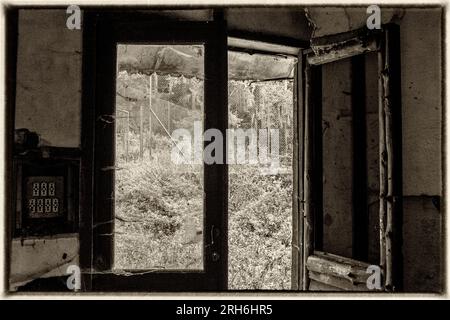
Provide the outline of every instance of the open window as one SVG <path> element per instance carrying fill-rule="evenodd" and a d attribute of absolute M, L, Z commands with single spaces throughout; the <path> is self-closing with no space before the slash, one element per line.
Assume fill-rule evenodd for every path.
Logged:
<path fill-rule="evenodd" d="M 294 241 L 298 240 L 297 258 L 293 261 L 299 261 L 299 274 L 293 277 L 294 285 L 302 286 L 303 290 L 350 291 L 368 291 L 367 280 L 372 273 L 380 271 L 381 285 L 375 289 L 388 291 L 401 289 L 401 214 L 402 173 L 401 166 L 401 122 L 399 36 L 398 26 L 388 25 L 381 30 L 370 31 L 366 29 L 313 39 L 311 49 L 303 53 L 303 84 L 298 87 L 303 89 L 303 112 L 300 116 L 303 124 L 303 151 L 299 162 L 303 177 L 300 190 L 300 214 L 298 218 L 298 230 L 294 230 Z"/>
<path fill-rule="evenodd" d="M 290 48 L 231 38 L 229 42 L 228 61 L 228 100 L 229 104 L 228 119 L 229 126 L 228 137 L 228 168 L 229 194 L 228 198 L 229 230 L 229 275 L 228 290 L 291 290 L 291 245 L 294 175 L 293 171 L 294 137 L 294 111 L 297 59 L 295 48 Z M 245 48 L 235 47 L 241 45 Z"/>

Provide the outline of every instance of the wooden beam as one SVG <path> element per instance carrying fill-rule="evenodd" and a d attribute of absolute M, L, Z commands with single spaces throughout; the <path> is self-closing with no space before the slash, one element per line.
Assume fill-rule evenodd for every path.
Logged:
<path fill-rule="evenodd" d="M 370 32 L 365 28 L 354 31 L 334 35 L 321 37 L 319 38 L 313 38 L 311 41 L 311 47 L 314 53 L 315 54 L 308 57 L 308 62 L 313 65 L 318 65 L 335 61 L 351 57 L 357 55 L 378 50 L 378 39 L 379 35 L 378 32 Z"/>
<path fill-rule="evenodd" d="M 348 288 L 353 289 L 357 287 L 361 290 L 361 286 L 365 286 L 370 273 L 367 273 L 367 269 L 369 265 L 356 260 L 318 252 L 315 252 L 315 254 L 308 257 L 307 262 L 307 268 L 309 272 L 312 272 L 316 275 L 315 280 L 323 282 L 327 279 L 331 282 L 325 282 L 330 285 L 338 287 L 343 287 L 343 285 L 338 286 L 335 282 L 347 283 Z"/>
<path fill-rule="evenodd" d="M 293 130 L 294 133 L 293 138 L 293 212 L 292 255 L 291 290 L 302 290 L 303 274 L 303 186 L 303 162 L 304 156 L 303 152 L 304 122 L 304 105 L 303 82 L 303 54 L 299 53 L 298 62 L 295 72 L 294 83 Z"/>
<path fill-rule="evenodd" d="M 298 47 L 277 44 L 256 40 L 250 40 L 241 38 L 233 37 L 228 37 L 228 47 L 234 49 L 240 49 L 246 51 L 268 53 L 272 54 L 276 53 L 277 54 L 283 54 L 287 55 L 298 56 L 301 49 Z"/>
<path fill-rule="evenodd" d="M 385 288 L 390 291 L 399 291 L 402 287 L 403 267 L 402 269 L 403 260 L 401 247 L 402 243 L 402 203 L 401 205 L 402 187 L 401 146 L 401 105 L 400 66 L 399 37 L 399 29 L 397 25 L 390 25 L 385 28 L 383 53 L 384 57 L 384 67 L 382 72 L 383 96 L 383 105 L 385 117 L 385 128 L 386 150 L 387 163 L 386 167 L 387 171 L 386 210 L 386 228 L 385 233 L 386 267 Z"/>
<path fill-rule="evenodd" d="M 333 292 L 339 292 L 343 290 L 341 289 L 336 287 L 320 282 L 313 279 L 311 279 L 309 289 L 311 291 Z"/>
<path fill-rule="evenodd" d="M 341 290 L 350 291 L 369 291 L 367 287 L 366 283 L 353 283 L 344 279 L 330 275 L 322 273 L 318 273 L 313 271 L 309 271 L 309 278 L 312 280 L 331 286 L 337 288 L 336 292 L 337 291 L 343 291 Z"/>
<path fill-rule="evenodd" d="M 305 40 L 301 40 L 288 37 L 269 35 L 267 33 L 253 32 L 246 31 L 240 30 L 234 30 L 229 28 L 227 34 L 228 32 L 228 37 L 241 39 L 242 40 L 252 41 L 256 41 L 264 43 L 269 43 L 273 45 L 304 49 L 309 47 L 310 45 L 309 41 Z"/>
<path fill-rule="evenodd" d="M 382 271 L 383 278 L 385 279 L 386 273 L 386 210 L 387 176 L 387 162 L 386 139 L 386 130 L 384 106 L 384 83 L 383 79 L 384 61 L 384 41 L 381 43 L 382 49 L 377 53 L 378 57 L 378 72 L 379 76 L 378 81 L 378 111 L 379 133 L 379 221 L 380 253 L 380 267 Z"/>
<path fill-rule="evenodd" d="M 313 112 L 312 108 L 313 104 L 311 73 L 311 66 L 306 63 L 305 70 L 305 100 L 304 143 L 304 173 L 303 178 L 304 196 L 303 200 L 304 204 L 303 234 L 304 238 L 303 242 L 304 246 L 303 255 L 303 261 L 306 262 L 309 256 L 313 253 L 314 247 L 314 225 L 313 212 L 314 208 L 313 203 L 313 194 L 312 190 L 313 184 L 313 140 Z M 306 266 L 306 263 L 303 267 L 303 290 L 308 290 L 309 284 L 309 279 Z"/>

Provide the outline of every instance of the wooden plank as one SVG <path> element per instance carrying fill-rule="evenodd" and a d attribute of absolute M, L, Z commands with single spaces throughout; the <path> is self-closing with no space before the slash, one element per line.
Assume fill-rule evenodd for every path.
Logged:
<path fill-rule="evenodd" d="M 326 36 L 328 37 L 316 38 L 311 40 L 311 47 L 315 54 L 308 56 L 308 62 L 312 65 L 318 65 L 335 61 L 351 57 L 357 55 L 378 50 L 377 38 L 377 34 L 362 34 L 348 38 L 351 34 L 344 33 L 344 34 L 332 37 Z"/>
<path fill-rule="evenodd" d="M 304 242 L 303 261 L 305 262 L 312 253 L 314 249 L 313 208 L 312 180 L 313 176 L 313 145 L 312 141 L 313 131 L 312 120 L 313 122 L 312 105 L 312 98 L 311 67 L 306 63 L 305 70 L 305 125 L 304 134 L 305 132 L 304 141 L 304 173 L 303 177 L 304 181 L 303 183 L 304 187 L 304 196 L 303 200 L 304 204 L 304 217 L 303 222 Z M 303 265 L 303 290 L 308 290 L 309 286 L 309 282 L 306 265 Z"/>
<path fill-rule="evenodd" d="M 365 27 L 359 29 L 337 33 L 316 37 L 311 39 L 312 47 L 319 46 L 324 46 L 348 42 L 354 40 L 368 42 L 368 39 L 373 39 L 382 33 L 378 30 L 370 30 Z"/>
<path fill-rule="evenodd" d="M 335 277 L 343 279 L 349 282 L 354 285 L 361 284 L 366 284 L 367 279 L 370 275 L 367 271 L 368 263 L 366 267 L 361 266 L 361 262 L 353 263 L 341 261 L 336 261 L 336 259 L 328 259 L 322 256 L 314 255 L 310 255 L 307 261 L 307 267 L 308 271 L 310 271 Z"/>
<path fill-rule="evenodd" d="M 315 271 L 309 271 L 309 279 L 319 282 L 323 284 L 337 288 L 341 290 L 350 291 L 369 291 L 367 287 L 366 283 L 353 283 L 345 279 L 326 274 L 314 272 Z"/>
<path fill-rule="evenodd" d="M 386 265 L 385 287 L 388 291 L 396 291 L 401 289 L 402 281 L 402 259 L 401 242 L 402 234 L 401 230 L 402 222 L 401 196 L 402 190 L 402 183 L 401 178 L 402 174 L 401 163 L 401 125 L 400 78 L 399 39 L 399 33 L 398 26 L 393 25 L 386 27 L 384 42 L 384 68 L 382 73 L 383 89 L 384 91 L 383 98 L 385 118 L 385 131 L 387 162 L 386 225 L 385 235 Z"/>
<path fill-rule="evenodd" d="M 292 245 L 291 276 L 291 290 L 299 290 L 301 282 L 300 280 L 302 276 L 301 267 L 301 242 L 299 238 L 301 234 L 299 227 L 300 218 L 298 181 L 300 179 L 299 174 L 299 150 L 298 127 L 299 126 L 298 119 L 299 106 L 298 101 L 298 81 L 299 65 L 297 65 L 295 69 L 294 78 L 294 88 L 293 123 L 293 183 L 292 206 Z"/>
<path fill-rule="evenodd" d="M 378 81 L 378 99 L 379 107 L 378 105 L 379 129 L 379 225 L 380 229 L 379 233 L 380 239 L 380 265 L 383 277 L 386 275 L 386 239 L 385 235 L 386 231 L 386 203 L 387 181 L 386 177 L 387 171 L 386 135 L 384 105 L 384 84 L 383 80 L 384 60 L 384 42 L 381 43 L 382 47 L 378 53 L 378 72 L 379 76 Z"/>
<path fill-rule="evenodd" d="M 303 273 L 304 266 L 306 261 L 303 260 L 304 242 L 303 234 L 304 232 L 304 201 L 303 203 L 304 195 L 304 169 L 305 157 L 304 150 L 305 146 L 304 142 L 305 132 L 305 90 L 304 92 L 305 84 L 304 76 L 305 62 L 305 55 L 300 51 L 298 64 L 301 68 L 298 70 L 297 79 L 297 91 L 297 127 L 296 132 L 298 135 L 298 176 L 297 186 L 298 190 L 298 201 L 297 201 L 299 212 L 299 232 L 298 234 L 300 247 L 299 258 L 301 263 L 299 266 L 299 288 L 302 289 L 302 284 L 304 280 Z"/>
<path fill-rule="evenodd" d="M 251 40 L 234 37 L 228 37 L 228 44 L 229 48 L 233 48 L 233 49 L 237 48 L 245 50 L 255 51 L 266 52 L 273 54 L 273 53 L 284 54 L 288 55 L 297 56 L 301 53 L 299 47 L 296 47 L 271 43 L 257 40 Z"/>
<path fill-rule="evenodd" d="M 386 288 L 390 291 L 393 287 L 393 276 L 392 272 L 393 267 L 392 256 L 393 255 L 392 248 L 393 236 L 392 197 L 393 193 L 392 182 L 392 178 L 393 174 L 392 169 L 393 155 L 392 132 L 392 118 L 391 107 L 389 98 L 390 92 L 390 81 L 388 72 L 389 60 L 388 53 L 385 56 L 385 63 L 383 76 L 384 98 L 385 126 L 385 131 L 387 163 L 386 167 L 387 171 L 386 173 L 387 177 L 386 208 L 386 226 L 385 235 L 386 241 L 385 245 L 386 255 Z M 387 53 L 389 49 L 387 41 L 385 44 Z"/>
<path fill-rule="evenodd" d="M 332 261 L 338 262 L 339 263 L 353 265 L 366 269 L 371 264 L 369 264 L 365 262 L 345 257 L 333 254 L 326 252 L 318 251 L 314 251 L 314 255 L 318 257 Z"/>
<path fill-rule="evenodd" d="M 95 14 L 85 9 L 83 16 L 83 44 L 82 59 L 83 63 L 82 70 L 82 113 L 81 136 L 81 146 L 83 151 L 81 154 L 79 197 L 80 209 L 80 215 L 79 219 L 80 231 L 79 264 L 82 271 L 82 291 L 90 291 L 92 288 L 92 278 L 91 273 L 93 266 L 93 239 L 94 199 L 95 188 L 94 187 L 94 150 L 95 140 L 94 136 L 95 130 L 95 114 L 94 106 L 96 105 L 95 94 L 95 89 L 96 83 L 95 79 L 96 53 L 96 31 L 95 29 L 96 19 Z"/>
<path fill-rule="evenodd" d="M 15 174 L 17 166 L 13 160 L 14 146 L 14 140 L 16 95 L 17 61 L 18 37 L 18 17 L 19 9 L 10 7 L 5 10 L 5 34 L 7 46 L 5 52 L 5 90 L 6 94 L 5 109 L 5 149 L 4 157 L 5 161 L 6 197 L 6 211 L 11 214 L 5 214 L 5 245 L 6 259 L 11 259 L 12 244 L 12 240 L 14 236 L 16 223 L 14 214 L 15 208 L 15 196 L 17 180 Z M 10 278 L 11 268 L 10 263 L 4 263 L 4 276 L 5 284 L 4 288 L 7 290 L 11 289 L 8 283 Z"/>
<path fill-rule="evenodd" d="M 341 289 L 331 286 L 315 280 L 311 279 L 309 287 L 309 291 L 318 291 L 333 292 L 337 292 L 342 291 Z"/>
<path fill-rule="evenodd" d="M 295 71 L 294 86 L 294 95 L 293 126 L 294 133 L 293 142 L 293 211 L 292 257 L 291 290 L 302 290 L 303 274 L 303 202 L 302 203 L 303 195 L 303 131 L 304 127 L 303 114 L 303 57 L 303 53 L 300 53 L 297 66 Z"/>

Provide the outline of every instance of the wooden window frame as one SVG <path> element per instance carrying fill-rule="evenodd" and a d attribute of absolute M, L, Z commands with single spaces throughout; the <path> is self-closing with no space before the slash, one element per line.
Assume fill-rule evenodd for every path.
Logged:
<path fill-rule="evenodd" d="M 215 128 L 221 131 L 224 137 L 228 126 L 227 103 L 227 62 L 226 23 L 218 17 L 215 21 L 199 22 L 177 21 L 153 21 L 144 13 L 132 13 L 86 10 L 84 14 L 83 27 L 83 120 L 82 140 L 83 150 L 81 168 L 82 178 L 81 187 L 80 256 L 80 265 L 82 269 L 82 291 L 121 291 L 125 292 L 176 291 L 218 291 L 227 289 L 228 252 L 227 243 L 227 203 L 228 189 L 226 164 L 204 164 L 204 182 L 205 188 L 204 211 L 205 226 L 203 243 L 204 269 L 200 271 L 130 270 L 128 274 L 119 274 L 111 271 L 113 251 L 114 215 L 114 200 L 110 193 L 114 191 L 114 136 L 115 80 L 116 43 L 145 43 L 175 41 L 182 43 L 205 43 L 205 90 L 204 129 Z M 151 32 L 156 29 L 166 32 Z M 225 150 L 226 138 L 222 144 Z"/>
<path fill-rule="evenodd" d="M 382 275 L 382 291 L 401 291 L 403 272 L 401 247 L 402 243 L 402 173 L 401 112 L 400 57 L 400 41 L 399 26 L 394 24 L 382 25 L 382 30 L 369 30 L 365 28 L 354 31 L 312 39 L 311 48 L 300 53 L 297 91 L 304 94 L 298 97 L 299 106 L 297 116 L 298 128 L 299 145 L 296 147 L 298 163 L 297 170 L 299 177 L 297 193 L 298 199 L 294 203 L 298 210 L 294 215 L 293 256 L 293 273 L 292 278 L 293 288 L 306 291 L 310 290 L 310 280 L 316 280 L 339 290 L 358 291 L 368 291 L 365 282 L 369 275 L 367 271 L 368 263 L 322 252 L 323 225 L 322 178 L 321 65 L 351 57 L 360 57 L 367 52 L 377 52 L 378 61 L 379 139 L 380 187 L 379 200 L 380 250 L 379 265 Z M 355 238 L 367 236 L 367 217 L 354 216 L 353 233 L 353 243 Z M 363 240 L 363 245 L 352 252 L 363 259 L 367 256 L 367 244 Z M 352 99 L 365 99 L 364 94 L 356 94 Z M 364 83 L 357 88 L 354 83 L 353 90 L 364 90 Z M 354 232 L 357 228 L 363 229 L 361 233 Z"/>

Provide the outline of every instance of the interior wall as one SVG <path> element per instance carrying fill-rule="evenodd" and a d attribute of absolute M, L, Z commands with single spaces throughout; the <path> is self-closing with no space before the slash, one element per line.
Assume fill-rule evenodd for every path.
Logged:
<path fill-rule="evenodd" d="M 18 17 L 18 41 L 17 74 L 15 128 L 26 128 L 37 133 L 52 146 L 63 147 L 80 147 L 81 125 L 81 68 L 82 34 L 81 30 L 69 30 L 66 26 L 67 15 L 65 10 L 20 10 Z"/>
<path fill-rule="evenodd" d="M 322 66 L 322 105 L 323 177 L 323 251 L 347 257 L 352 257 L 352 193 L 353 183 L 352 179 L 353 173 L 353 149 L 351 89 L 351 59 L 339 60 Z M 336 74 L 341 75 L 337 79 Z"/>
<path fill-rule="evenodd" d="M 15 129 L 26 128 L 39 134 L 46 144 L 57 147 L 79 148 L 81 143 L 81 106 L 82 34 L 81 30 L 69 30 L 66 26 L 67 15 L 65 10 L 28 10 L 19 10 L 18 19 L 18 36 Z M 43 238 L 19 239 L 14 239 L 11 248 L 10 289 L 14 290 L 34 279 L 66 275 L 67 267 L 71 264 L 78 265 L 78 254 L 79 240 L 78 234 L 62 234 Z"/>
<path fill-rule="evenodd" d="M 442 77 L 441 72 L 442 12 L 440 8 L 431 8 L 385 9 L 381 8 L 382 23 L 394 22 L 400 25 L 402 111 L 403 193 L 404 197 L 403 202 L 404 220 L 403 231 L 404 287 L 405 291 L 441 291 L 442 235 L 442 213 L 439 208 L 437 200 L 441 197 L 442 183 L 441 143 L 442 121 Z M 316 27 L 313 33 L 315 37 L 338 33 L 365 27 L 367 17 L 366 8 L 336 8 L 314 7 L 308 9 L 308 15 L 311 22 Z M 339 81 L 345 74 L 337 71 L 334 81 Z M 376 83 L 367 83 L 369 90 L 375 92 Z M 375 130 L 375 126 L 368 117 L 368 125 Z M 369 170 L 375 170 L 375 163 L 369 163 Z M 368 140 L 376 134 L 368 132 Z M 372 209 L 371 214 L 373 220 L 376 213 Z M 338 233 L 338 238 L 343 235 Z M 348 173 L 341 171 L 343 175 Z"/>
<path fill-rule="evenodd" d="M 367 191 L 368 219 L 369 223 L 368 228 L 368 262 L 378 264 L 380 254 L 379 202 L 379 136 L 378 91 L 378 64 L 377 53 L 370 53 L 365 56 L 365 78 L 366 90 L 365 103 L 366 139 L 367 178 Z"/>
<path fill-rule="evenodd" d="M 311 32 L 311 28 L 308 24 L 303 8 L 296 8 L 280 7 L 278 8 L 229 8 L 225 10 L 225 17 L 230 32 L 238 32 L 251 33 L 256 35 L 260 35 L 293 39 L 301 41 L 309 41 Z"/>

